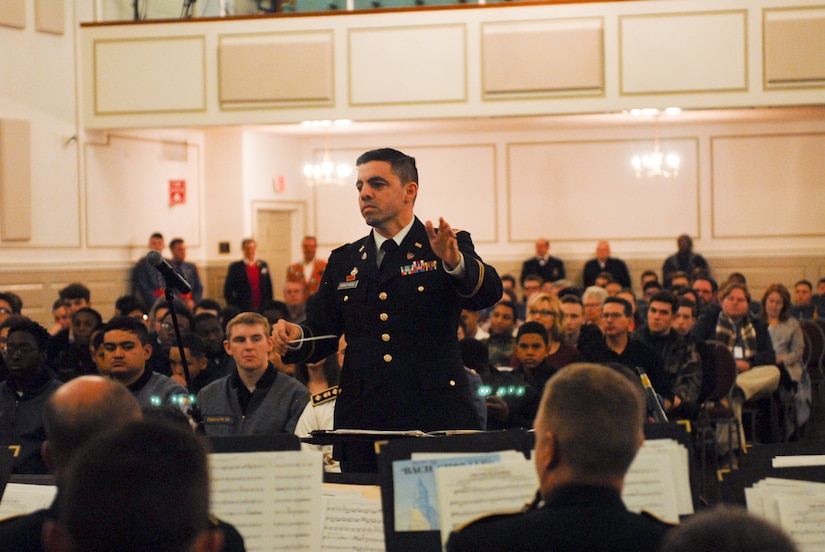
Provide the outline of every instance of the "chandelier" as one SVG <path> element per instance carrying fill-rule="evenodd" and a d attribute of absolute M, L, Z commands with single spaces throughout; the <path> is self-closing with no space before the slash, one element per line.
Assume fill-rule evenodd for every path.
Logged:
<path fill-rule="evenodd" d="M 666 178 L 677 177 L 680 165 L 680 157 L 675 153 L 663 153 L 660 145 L 658 127 L 660 113 L 658 109 L 631 110 L 632 115 L 653 115 L 655 118 L 655 133 L 653 151 L 632 157 L 631 163 L 634 169 L 637 178 L 647 177 L 648 178 Z M 677 114 L 681 111 L 676 108 L 668 108 L 664 113 L 671 114 Z"/>
<path fill-rule="evenodd" d="M 306 163 L 303 171 L 305 178 L 306 184 L 311 187 L 323 185 L 335 185 L 342 186 L 346 184 L 348 178 L 352 173 L 352 167 L 344 163 L 333 163 L 329 148 L 329 130 L 331 126 L 345 126 L 351 123 L 347 120 L 339 120 L 333 121 L 325 120 L 323 121 L 304 121 L 301 126 L 310 127 L 322 127 L 324 130 L 324 148 L 321 157 L 320 162 Z"/>

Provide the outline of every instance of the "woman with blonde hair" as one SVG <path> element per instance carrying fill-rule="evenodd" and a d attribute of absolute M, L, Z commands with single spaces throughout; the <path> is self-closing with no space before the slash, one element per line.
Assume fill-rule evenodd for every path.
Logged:
<path fill-rule="evenodd" d="M 556 297 L 546 293 L 537 293 L 532 295 L 528 301 L 526 317 L 527 321 L 535 321 L 541 323 L 547 330 L 549 338 L 547 349 L 548 356 L 546 358 L 547 364 L 554 368 L 559 369 L 568 364 L 578 361 L 579 354 L 576 348 L 564 342 L 564 333 L 562 325 L 563 313 L 560 300 Z"/>

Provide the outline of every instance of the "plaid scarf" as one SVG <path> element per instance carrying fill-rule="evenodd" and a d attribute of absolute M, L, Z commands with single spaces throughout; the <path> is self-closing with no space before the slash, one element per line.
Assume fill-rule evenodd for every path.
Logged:
<path fill-rule="evenodd" d="M 720 311 L 716 327 L 716 335 L 715 339 L 726 345 L 732 353 L 737 341 L 737 327 L 733 320 L 722 312 Z M 741 339 L 743 347 L 743 359 L 747 360 L 753 358 L 757 351 L 757 340 L 756 331 L 749 317 L 745 316 L 742 320 L 741 333 Z"/>

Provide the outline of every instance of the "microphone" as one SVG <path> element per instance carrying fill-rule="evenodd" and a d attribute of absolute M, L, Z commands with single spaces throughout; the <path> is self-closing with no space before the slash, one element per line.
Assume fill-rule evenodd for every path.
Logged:
<path fill-rule="evenodd" d="M 183 294 L 191 293 L 192 290 L 190 285 L 183 276 L 172 267 L 169 262 L 165 260 L 159 252 L 155 250 L 150 250 L 146 256 L 146 261 L 157 269 L 163 276 L 166 282 L 167 287 L 171 287 Z"/>
<path fill-rule="evenodd" d="M 659 423 L 666 423 L 669 421 L 656 392 L 653 387 L 648 376 L 642 367 L 638 366 L 635 369 L 641 380 L 642 385 L 644 389 L 648 404 L 649 410 L 652 409 L 652 415 L 655 421 Z"/>

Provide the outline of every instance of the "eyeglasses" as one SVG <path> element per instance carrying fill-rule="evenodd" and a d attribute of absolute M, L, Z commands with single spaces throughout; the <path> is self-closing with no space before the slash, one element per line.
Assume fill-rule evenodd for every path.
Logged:
<path fill-rule="evenodd" d="M 531 309 L 529 312 L 530 315 L 534 315 L 534 316 L 538 315 L 545 316 L 556 316 L 556 312 L 549 310 L 545 310 Z"/>
<path fill-rule="evenodd" d="M 603 312 L 602 317 L 606 319 L 612 319 L 616 320 L 625 317 L 625 313 L 615 312 L 610 312 L 608 313 L 604 313 Z"/>

